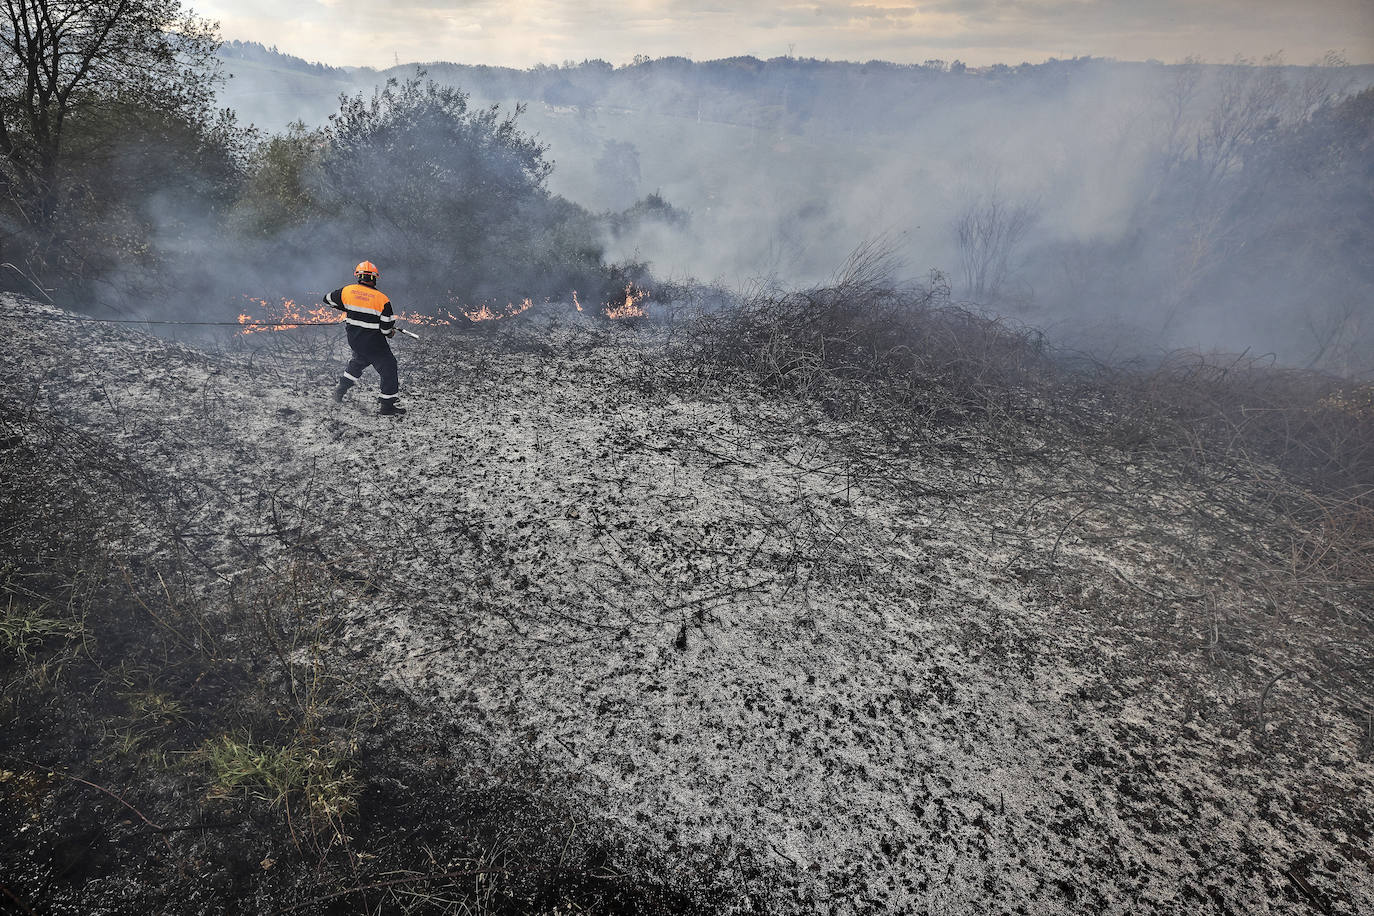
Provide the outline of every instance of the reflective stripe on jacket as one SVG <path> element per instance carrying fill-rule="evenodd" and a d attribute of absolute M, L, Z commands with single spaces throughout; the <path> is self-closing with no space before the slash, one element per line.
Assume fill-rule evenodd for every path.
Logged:
<path fill-rule="evenodd" d="M 345 312 L 347 324 L 387 332 L 393 330 L 395 321 L 389 297 L 374 288 L 359 284 L 352 284 L 325 295 L 323 302 Z"/>

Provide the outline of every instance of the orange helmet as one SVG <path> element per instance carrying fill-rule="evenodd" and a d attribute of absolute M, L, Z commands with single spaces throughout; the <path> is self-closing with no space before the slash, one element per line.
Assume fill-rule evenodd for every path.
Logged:
<path fill-rule="evenodd" d="M 359 281 L 376 282 L 380 273 L 377 267 L 370 261 L 365 260 L 357 265 L 354 272 L 356 277 Z"/>

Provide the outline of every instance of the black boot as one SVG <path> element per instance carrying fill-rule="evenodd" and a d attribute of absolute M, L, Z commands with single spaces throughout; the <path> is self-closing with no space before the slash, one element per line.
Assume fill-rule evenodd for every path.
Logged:
<path fill-rule="evenodd" d="M 379 398 L 379 415 L 384 416 L 398 416 L 403 415 L 407 412 L 405 408 L 400 406 L 395 398 Z"/>
<path fill-rule="evenodd" d="M 344 397 L 354 384 L 351 380 L 341 377 L 337 385 L 332 394 L 332 398 L 336 402 L 342 403 Z"/>

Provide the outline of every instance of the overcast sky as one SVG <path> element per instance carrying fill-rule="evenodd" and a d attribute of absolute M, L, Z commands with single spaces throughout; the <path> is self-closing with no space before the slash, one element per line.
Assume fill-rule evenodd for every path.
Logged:
<path fill-rule="evenodd" d="M 452 0 L 187 0 L 197 13 L 220 22 L 225 39 L 254 40 L 304 58 L 333 65 L 389 66 L 396 62 L 443 61 L 522 67 L 597 57 L 621 65 L 640 53 L 653 57 L 676 55 L 702 60 L 741 55 L 920 62 L 933 58 L 983 65 L 1088 55 L 1131 60 L 1177 60 L 1192 53 L 1212 62 L 1283 51 L 1288 63 L 1309 63 L 1334 49 L 1352 63 L 1374 63 L 1374 0 L 866 0 L 579 0 Z"/>

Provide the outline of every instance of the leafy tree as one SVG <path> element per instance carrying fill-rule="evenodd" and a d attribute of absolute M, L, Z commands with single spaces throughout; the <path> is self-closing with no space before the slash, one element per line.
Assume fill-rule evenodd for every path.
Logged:
<path fill-rule="evenodd" d="M 523 107 L 503 118 L 498 105 L 470 112 L 466 92 L 416 77 L 402 83 L 392 78 L 367 101 L 361 96 L 345 98 L 328 131 L 330 154 L 323 164 L 328 187 L 340 212 L 347 208 L 400 240 L 418 242 L 446 224 L 456 240 L 473 246 L 496 226 L 507 222 L 514 207 L 544 195 L 544 184 L 553 166 L 544 160 L 545 146 L 518 131 L 515 123 Z"/>
<path fill-rule="evenodd" d="M 120 98 L 84 112 L 72 125 L 63 182 L 66 193 L 54 228 L 57 242 L 49 247 L 48 266 L 74 304 L 92 303 L 92 295 L 102 304 L 137 303 L 169 290 L 180 265 L 193 270 L 203 262 L 204 248 L 217 242 L 222 215 L 238 193 L 245 139 L 228 113 L 190 115 L 147 108 Z"/>
<path fill-rule="evenodd" d="M 285 230 L 301 226 L 322 215 L 313 176 L 320 166 L 329 136 L 322 130 L 308 128 L 304 122 L 298 121 L 289 125 L 285 134 L 272 136 L 258 147 L 252 158 L 240 198 L 235 207 L 235 225 L 239 230 L 255 236 L 272 237 Z"/>
<path fill-rule="evenodd" d="M 685 211 L 672 205 L 658 192 L 654 192 L 636 201 L 629 207 L 618 213 L 614 212 L 608 213 L 605 218 L 612 237 L 621 237 L 650 224 L 657 224 L 664 227 L 679 229 L 685 228 L 690 223 L 690 215 Z"/>
<path fill-rule="evenodd" d="M 178 144 L 193 164 L 232 133 L 230 120 L 211 113 L 217 71 L 214 54 L 218 43 L 211 24 L 182 11 L 180 0 L 0 0 L 0 192 L 0 257 L 26 260 L 38 273 L 85 279 L 92 268 L 88 219 L 113 207 L 109 191 L 129 192 L 113 179 L 149 179 L 129 153 L 130 143 L 148 142 L 164 150 Z M 160 185 L 171 173 L 163 164 L 152 177 Z M 211 156 L 224 165 L 230 156 Z"/>
<path fill-rule="evenodd" d="M 603 198 L 610 207 L 617 210 L 626 208 L 635 200 L 641 178 L 641 168 L 639 152 L 634 144 L 626 141 L 608 140 L 603 143 L 602 153 L 595 162 L 594 169 Z"/>
<path fill-rule="evenodd" d="M 340 112 L 331 118 L 314 178 L 317 205 L 335 219 L 329 231 L 336 246 L 369 253 L 368 258 L 404 266 L 412 297 L 440 298 L 452 295 L 467 303 L 495 297 L 566 294 L 570 276 L 600 271 L 600 249 L 587 241 L 597 236 L 586 211 L 549 194 L 545 184 L 554 165 L 545 158 L 546 146 L 517 127 L 523 105 L 506 114 L 497 106 L 471 110 L 465 92 L 427 80 L 422 71 L 406 81 L 391 80 L 370 97 L 343 97 Z"/>

